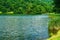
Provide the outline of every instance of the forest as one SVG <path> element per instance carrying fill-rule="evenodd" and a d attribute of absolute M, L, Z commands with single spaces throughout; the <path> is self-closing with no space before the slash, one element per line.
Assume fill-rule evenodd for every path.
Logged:
<path fill-rule="evenodd" d="M 32 14 L 30 15 L 34 14 L 32 15 L 39 14 L 51 13 L 55 12 L 53 11 L 54 7 L 54 1 L 52 0 L 3 0 L 5 1 L 1 0 L 0 1 L 0 14 L 28 14 L 28 15 Z"/>

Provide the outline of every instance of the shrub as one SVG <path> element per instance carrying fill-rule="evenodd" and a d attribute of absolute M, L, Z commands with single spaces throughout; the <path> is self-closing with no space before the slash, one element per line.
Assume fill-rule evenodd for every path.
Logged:
<path fill-rule="evenodd" d="M 59 30 L 60 30 L 60 15 L 58 14 L 59 15 L 54 14 L 56 15 L 51 15 L 51 22 L 49 24 L 49 30 L 50 36 L 54 35 L 56 35 Z M 52 34 L 53 35 L 51 35 L 51 34 Z"/>

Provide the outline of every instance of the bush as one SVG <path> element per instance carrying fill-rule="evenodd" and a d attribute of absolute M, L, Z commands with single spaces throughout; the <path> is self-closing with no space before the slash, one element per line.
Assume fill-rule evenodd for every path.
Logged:
<path fill-rule="evenodd" d="M 51 15 L 51 22 L 49 24 L 49 30 L 50 36 L 54 35 L 58 34 L 57 33 L 60 29 L 60 15 L 59 14 L 57 15 L 56 13 L 55 15 Z"/>

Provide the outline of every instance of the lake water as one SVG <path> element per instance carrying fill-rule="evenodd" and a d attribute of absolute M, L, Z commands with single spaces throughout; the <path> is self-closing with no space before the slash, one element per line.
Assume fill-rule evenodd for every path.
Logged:
<path fill-rule="evenodd" d="M 0 40 L 44 40 L 49 37 L 48 34 L 48 24 L 49 20 L 48 15 L 38 15 L 36 16 L 0 16 Z"/>

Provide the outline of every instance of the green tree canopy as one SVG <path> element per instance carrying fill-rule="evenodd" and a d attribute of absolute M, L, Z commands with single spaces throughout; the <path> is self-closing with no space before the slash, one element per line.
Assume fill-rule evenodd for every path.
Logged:
<path fill-rule="evenodd" d="M 47 2 L 40 0 L 42 1 L 38 0 L 3 0 L 5 1 L 1 0 L 0 1 L 0 11 L 2 11 L 4 13 L 13 11 L 15 15 L 16 14 L 40 14 L 44 13 L 51 12 L 53 8 L 52 4 L 52 0 L 50 3 L 49 1 Z"/>

